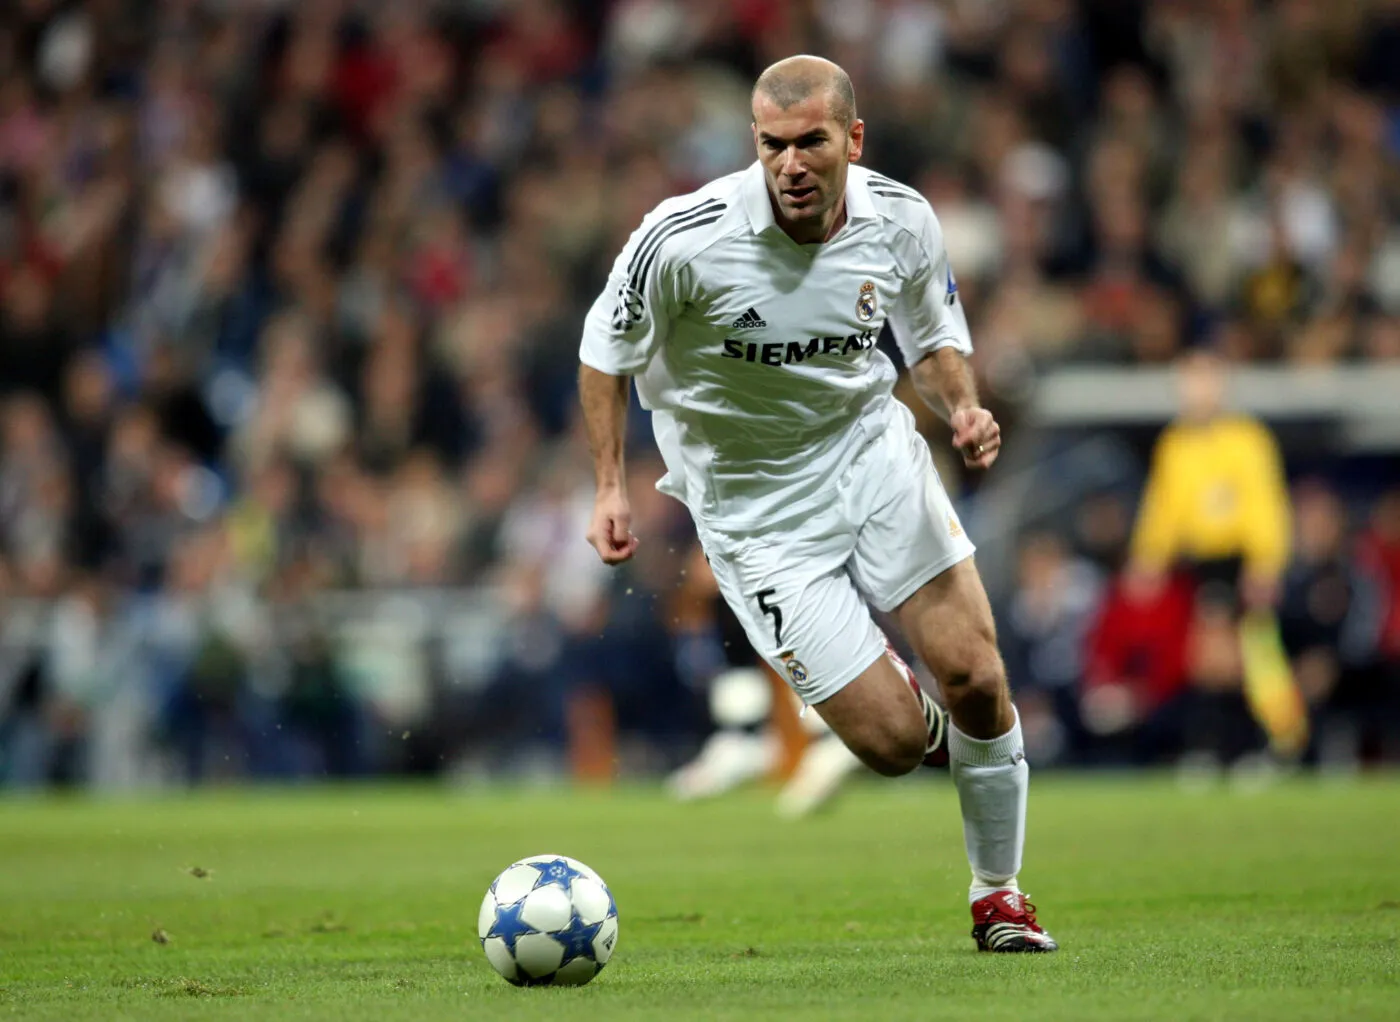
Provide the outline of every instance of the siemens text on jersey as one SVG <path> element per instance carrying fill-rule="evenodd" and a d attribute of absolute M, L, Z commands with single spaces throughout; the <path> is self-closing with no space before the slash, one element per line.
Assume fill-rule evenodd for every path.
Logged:
<path fill-rule="evenodd" d="M 843 337 L 812 338 L 806 341 L 755 343 L 726 338 L 723 342 L 723 357 L 771 366 L 799 363 L 821 356 L 844 356 L 854 352 L 867 351 L 876 345 L 878 338 L 878 330 L 869 330 Z"/>

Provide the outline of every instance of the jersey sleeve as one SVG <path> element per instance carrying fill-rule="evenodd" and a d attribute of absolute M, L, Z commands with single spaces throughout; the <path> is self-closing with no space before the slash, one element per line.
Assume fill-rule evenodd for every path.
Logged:
<path fill-rule="evenodd" d="M 1245 565 L 1250 571 L 1264 578 L 1278 579 L 1286 568 L 1291 555 L 1292 511 L 1281 453 L 1274 435 L 1261 422 L 1249 421 L 1241 430 L 1241 442 L 1249 453 L 1239 460 L 1242 468 L 1240 483 Z"/>
<path fill-rule="evenodd" d="M 1179 431 L 1170 424 L 1161 434 L 1155 446 L 1131 541 L 1132 560 L 1148 570 L 1162 572 L 1171 568 L 1184 546 L 1183 537 L 1189 510 L 1189 479 L 1191 464 L 1188 454 L 1179 442 Z"/>
<path fill-rule="evenodd" d="M 614 263 L 607 283 L 585 318 L 580 353 L 580 362 L 609 375 L 635 375 L 643 372 L 666 339 L 673 320 L 681 308 L 679 272 L 666 260 L 664 221 L 654 212 L 635 230 Z"/>
<path fill-rule="evenodd" d="M 941 228 L 931 208 L 921 203 L 917 223 L 909 226 L 915 236 L 911 265 L 898 298 L 891 308 L 890 323 L 897 343 L 907 365 L 912 366 L 925 356 L 941 348 L 952 347 L 966 355 L 972 353 L 972 342 L 954 276 L 946 254 Z"/>

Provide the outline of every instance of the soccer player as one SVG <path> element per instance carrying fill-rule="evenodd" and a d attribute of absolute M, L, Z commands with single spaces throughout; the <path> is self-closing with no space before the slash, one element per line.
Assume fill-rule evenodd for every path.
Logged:
<path fill-rule="evenodd" d="M 739 618 L 752 644 L 865 764 L 888 776 L 948 761 L 959 797 L 972 876 L 970 900 L 978 949 L 1001 952 L 1057 950 L 1019 889 L 1028 779 L 1022 739 L 973 552 L 907 408 L 891 395 L 897 371 L 875 342 L 888 321 L 920 396 L 945 413 L 967 466 L 986 469 L 997 459 L 1001 430 L 979 401 L 966 359 L 972 345 L 936 217 L 916 191 L 856 165 L 865 139 L 850 79 L 840 67 L 819 58 L 797 55 L 765 69 L 751 94 L 756 163 L 657 207 L 633 234 L 586 319 L 580 353 L 580 396 L 593 453 L 597 490 L 588 539 L 608 565 L 630 559 L 639 543 L 631 529 L 622 450 L 630 377 L 648 410 L 667 470 L 657 487 L 687 504 L 723 596 Z M 871 617 L 870 606 L 892 613 L 911 645 L 939 680 L 948 715 L 921 690 Z"/>

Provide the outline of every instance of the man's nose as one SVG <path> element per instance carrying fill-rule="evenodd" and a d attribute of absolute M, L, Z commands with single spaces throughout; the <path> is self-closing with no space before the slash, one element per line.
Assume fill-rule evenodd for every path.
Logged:
<path fill-rule="evenodd" d="M 789 147 L 785 153 L 782 166 L 782 173 L 791 178 L 796 178 L 805 173 L 806 169 L 799 150 L 795 147 Z"/>

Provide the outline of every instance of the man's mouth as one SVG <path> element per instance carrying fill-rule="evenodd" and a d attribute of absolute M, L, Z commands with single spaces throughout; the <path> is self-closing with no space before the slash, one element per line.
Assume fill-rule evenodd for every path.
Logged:
<path fill-rule="evenodd" d="M 814 186 L 805 186 L 805 187 L 785 189 L 783 193 L 788 200 L 795 204 L 803 204 L 811 197 L 815 195 L 817 190 Z"/>

